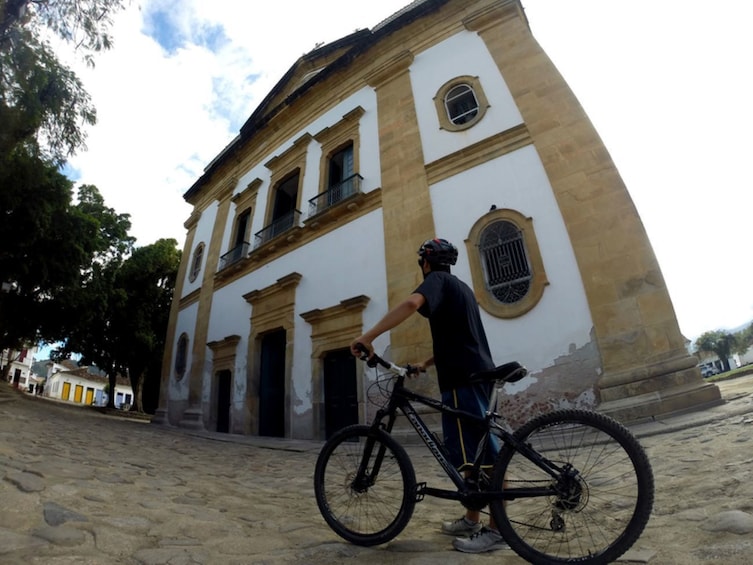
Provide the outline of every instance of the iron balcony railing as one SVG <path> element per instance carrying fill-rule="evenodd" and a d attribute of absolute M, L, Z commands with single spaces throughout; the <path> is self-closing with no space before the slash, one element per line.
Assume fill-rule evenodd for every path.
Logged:
<path fill-rule="evenodd" d="M 309 200 L 309 217 L 313 216 L 322 212 L 349 197 L 355 194 L 360 193 L 362 177 L 356 173 L 338 184 L 331 187 L 325 192 Z"/>
<path fill-rule="evenodd" d="M 270 224 L 255 234 L 255 243 L 254 247 L 256 248 L 271 240 L 298 225 L 300 220 L 301 212 L 297 210 L 293 210 L 276 219 Z"/>
<path fill-rule="evenodd" d="M 246 242 L 242 242 L 220 257 L 219 268 L 220 271 L 243 259 L 249 253 L 250 243 Z"/>

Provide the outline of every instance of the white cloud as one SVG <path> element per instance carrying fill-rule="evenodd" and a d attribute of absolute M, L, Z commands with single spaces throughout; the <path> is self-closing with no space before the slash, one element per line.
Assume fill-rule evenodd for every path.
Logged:
<path fill-rule="evenodd" d="M 711 9 L 701 0 L 666 0 L 648 5 L 622 0 L 524 0 L 532 31 L 572 87 L 609 149 L 639 210 L 669 286 L 683 332 L 691 338 L 708 329 L 733 327 L 753 318 L 749 223 L 753 203 L 747 134 L 753 130 L 749 61 L 753 40 L 747 29 L 753 10 L 750 2 L 719 1 Z M 295 60 L 319 43 L 336 40 L 360 28 L 372 27 L 410 1 L 354 2 L 350 0 L 293 0 L 270 2 L 232 0 L 143 0 L 141 9 L 134 4 L 116 20 L 114 49 L 97 57 L 95 70 L 78 70 L 98 109 L 99 123 L 89 131 L 88 149 L 70 161 L 82 175 L 79 181 L 98 185 L 110 207 L 132 214 L 133 232 L 142 246 L 164 236 L 184 241 L 183 223 L 192 210 L 181 198 Z M 183 46 L 166 52 L 144 32 L 143 15 L 163 8 Z M 228 41 L 205 41 L 220 28 Z"/>

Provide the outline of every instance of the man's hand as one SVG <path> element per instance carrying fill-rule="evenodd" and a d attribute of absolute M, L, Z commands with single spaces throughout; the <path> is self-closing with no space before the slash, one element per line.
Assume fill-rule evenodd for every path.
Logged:
<path fill-rule="evenodd" d="M 358 348 L 358 343 L 368 350 L 367 358 L 369 358 L 373 355 L 374 349 L 370 339 L 362 335 L 355 339 L 350 345 L 350 350 L 353 356 L 360 358 L 364 355 L 364 352 Z"/>
<path fill-rule="evenodd" d="M 419 363 L 412 364 L 412 367 L 416 369 L 417 372 L 411 376 L 419 376 L 419 373 L 425 373 L 429 367 L 434 365 L 434 360 L 433 355 L 432 357 L 423 362 Z"/>

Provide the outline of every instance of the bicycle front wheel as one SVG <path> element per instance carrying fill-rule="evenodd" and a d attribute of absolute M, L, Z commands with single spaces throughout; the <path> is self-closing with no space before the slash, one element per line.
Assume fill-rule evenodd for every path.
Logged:
<path fill-rule="evenodd" d="M 651 513 L 654 496 L 654 483 L 650 463 L 641 445 L 624 426 L 603 414 L 582 410 L 561 410 L 536 417 L 513 434 L 563 471 L 554 478 L 507 444 L 500 453 L 493 469 L 492 484 L 493 489 L 546 489 L 550 493 L 545 496 L 522 496 L 508 501 L 496 501 L 491 504 L 491 511 L 503 537 L 514 551 L 529 562 L 537 564 L 573 563 L 599 565 L 613 562 L 633 545 L 643 531 Z"/>
<path fill-rule="evenodd" d="M 316 464 L 314 479 L 316 501 L 324 519 L 336 533 L 351 543 L 366 546 L 377 545 L 390 541 L 403 530 L 411 518 L 416 502 L 416 483 L 414 470 L 406 452 L 396 441 L 385 432 L 363 425 L 354 425 L 342 429 L 333 435 L 322 448 Z"/>

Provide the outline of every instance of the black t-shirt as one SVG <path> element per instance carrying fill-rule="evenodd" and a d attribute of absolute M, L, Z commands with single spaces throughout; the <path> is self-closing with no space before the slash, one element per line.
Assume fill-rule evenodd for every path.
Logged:
<path fill-rule="evenodd" d="M 433 271 L 428 274 L 423 282 L 414 292 L 422 295 L 425 299 L 425 303 L 418 312 L 429 319 L 433 343 L 434 360 L 437 371 L 440 391 L 445 391 L 468 385 L 467 378 L 473 373 L 494 368 L 485 332 L 480 318 L 479 307 L 472 290 L 466 284 L 450 273 L 439 271 Z"/>

